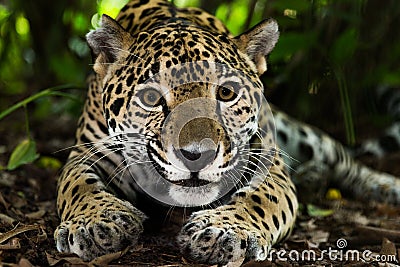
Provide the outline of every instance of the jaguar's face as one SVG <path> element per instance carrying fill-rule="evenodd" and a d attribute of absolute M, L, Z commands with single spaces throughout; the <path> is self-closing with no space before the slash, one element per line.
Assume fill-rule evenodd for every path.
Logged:
<path fill-rule="evenodd" d="M 103 99 L 104 112 L 110 133 L 116 141 L 123 145 L 127 165 L 134 169 L 133 174 L 136 181 L 145 191 L 160 190 L 169 196 L 169 204 L 186 206 L 203 205 L 216 200 L 242 181 L 242 175 L 247 166 L 250 155 L 249 141 L 257 131 L 263 88 L 254 65 L 248 58 L 238 51 L 233 41 L 224 36 L 214 35 L 196 28 L 186 29 L 179 28 L 179 32 L 173 29 L 142 33 L 130 40 L 129 48 L 120 57 L 104 74 L 103 82 L 104 86 Z M 145 174 L 135 176 L 139 167 Z M 156 184 L 159 189 L 154 189 Z"/>
<path fill-rule="evenodd" d="M 142 130 L 146 137 L 145 145 L 148 158 L 158 174 L 169 182 L 171 196 L 180 203 L 201 203 L 205 200 L 216 199 L 224 188 L 231 186 L 239 182 L 240 167 L 246 159 L 248 149 L 248 142 L 257 130 L 257 119 L 261 94 L 260 88 L 251 88 L 251 83 L 246 76 L 239 72 L 208 61 L 199 61 L 172 67 L 153 77 L 147 82 L 136 87 L 134 95 L 130 109 L 135 116 L 132 120 L 137 127 L 136 133 Z M 182 73 L 176 77 L 176 73 Z"/>

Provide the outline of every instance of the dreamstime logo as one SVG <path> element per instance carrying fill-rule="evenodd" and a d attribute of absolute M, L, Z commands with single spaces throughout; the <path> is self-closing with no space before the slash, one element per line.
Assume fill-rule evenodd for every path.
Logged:
<path fill-rule="evenodd" d="M 397 262 L 396 255 L 389 255 L 373 253 L 372 251 L 368 250 L 359 251 L 357 250 L 345 250 L 347 246 L 347 240 L 343 238 L 339 238 L 336 242 L 337 250 L 330 247 L 327 249 L 319 251 L 313 250 L 302 250 L 304 251 L 290 250 L 288 251 L 283 249 L 277 250 L 272 248 L 267 258 L 270 261 L 276 259 L 280 261 L 288 261 L 288 260 L 297 262 L 300 261 L 308 261 L 313 262 L 325 260 L 329 259 L 331 261 L 355 261 L 370 262 L 374 261 L 379 262 Z"/>
<path fill-rule="evenodd" d="M 254 82 L 255 75 L 251 77 L 240 71 L 225 65 L 206 61 L 198 61 L 171 67 L 151 76 L 147 81 L 136 86 L 134 94 L 131 99 L 130 108 L 124 117 L 129 118 L 134 114 L 140 114 L 124 125 L 122 130 L 116 130 L 115 135 L 126 135 L 124 155 L 132 177 L 141 190 L 162 203 L 175 206 L 200 206 L 209 204 L 223 197 L 236 187 L 251 184 L 254 189 L 266 179 L 275 151 L 275 132 L 273 116 L 259 83 Z M 252 141 L 257 136 L 255 151 Z M 137 142 L 141 138 L 144 142 Z M 260 119 L 263 123 L 259 124 Z"/>
<path fill-rule="evenodd" d="M 339 238 L 336 242 L 336 244 L 337 248 L 342 249 L 346 247 L 347 247 L 347 240 L 343 238 Z"/>

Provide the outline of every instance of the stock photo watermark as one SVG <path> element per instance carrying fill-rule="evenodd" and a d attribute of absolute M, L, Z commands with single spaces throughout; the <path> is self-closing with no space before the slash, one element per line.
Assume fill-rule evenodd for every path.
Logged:
<path fill-rule="evenodd" d="M 396 255 L 377 254 L 369 250 L 362 250 L 364 251 L 346 249 L 347 245 L 347 240 L 343 238 L 339 238 L 336 242 L 336 248 L 328 247 L 330 248 L 319 251 L 308 249 L 310 250 L 296 251 L 298 250 L 271 249 L 271 250 L 267 258 L 267 260 L 271 261 L 275 259 L 282 261 L 308 261 L 313 262 L 325 260 L 338 261 L 343 261 L 374 262 L 398 262 Z"/>

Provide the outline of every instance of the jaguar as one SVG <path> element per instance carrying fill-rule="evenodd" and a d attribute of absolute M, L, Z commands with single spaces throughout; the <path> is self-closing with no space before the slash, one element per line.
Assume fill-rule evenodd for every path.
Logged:
<path fill-rule="evenodd" d="M 76 142 L 58 180 L 57 208 L 61 221 L 54 234 L 57 248 L 60 252 L 74 253 L 86 261 L 137 244 L 153 205 L 192 210 L 191 214 L 179 232 L 177 242 L 184 256 L 192 261 L 211 264 L 226 264 L 243 258 L 261 261 L 266 258 L 272 246 L 290 235 L 296 218 L 298 207 L 296 188 L 305 188 L 312 183 L 317 184 L 332 180 L 350 192 L 354 198 L 400 204 L 400 180 L 392 175 L 375 171 L 354 160 L 345 147 L 320 130 L 291 118 L 266 102 L 264 98 L 264 87 L 259 78 L 267 69 L 267 58 L 280 37 L 277 22 L 272 19 L 265 20 L 238 36 L 232 36 L 222 22 L 198 8 L 178 8 L 163 0 L 131 0 L 120 12 L 115 20 L 106 15 L 102 16 L 100 27 L 89 32 L 86 37 L 93 56 L 93 74 L 88 77 L 88 94 L 76 133 Z"/>

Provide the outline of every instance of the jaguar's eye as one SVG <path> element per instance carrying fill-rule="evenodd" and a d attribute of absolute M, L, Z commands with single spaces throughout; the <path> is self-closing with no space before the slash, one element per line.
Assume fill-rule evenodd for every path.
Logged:
<path fill-rule="evenodd" d="M 140 92 L 139 97 L 139 98 L 143 105 L 144 105 L 151 108 L 160 105 L 160 100 L 162 97 L 160 93 L 156 90 L 152 88 L 148 88 L 150 89 L 145 89 Z"/>
<path fill-rule="evenodd" d="M 229 86 L 220 86 L 217 91 L 217 98 L 218 100 L 226 102 L 231 101 L 237 97 L 237 95 L 234 90 L 233 87 Z"/>

